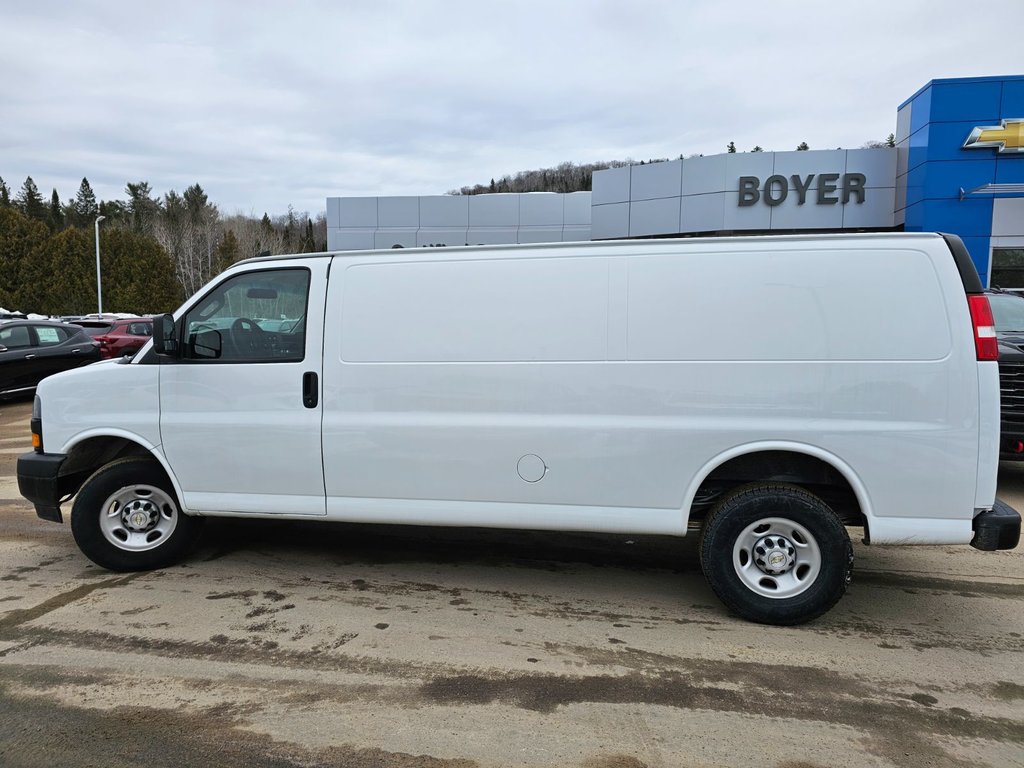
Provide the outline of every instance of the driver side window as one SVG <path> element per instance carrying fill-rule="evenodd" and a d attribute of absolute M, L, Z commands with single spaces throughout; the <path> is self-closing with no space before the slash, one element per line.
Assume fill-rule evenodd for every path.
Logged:
<path fill-rule="evenodd" d="M 183 322 L 183 358 L 197 361 L 220 362 L 298 362 L 303 360 L 305 347 L 305 321 L 310 275 L 305 267 L 247 272 L 230 278 L 216 287 L 185 315 Z"/>

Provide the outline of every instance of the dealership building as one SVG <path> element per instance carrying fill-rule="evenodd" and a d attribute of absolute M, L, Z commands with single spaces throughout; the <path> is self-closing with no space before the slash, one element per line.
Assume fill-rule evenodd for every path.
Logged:
<path fill-rule="evenodd" d="M 332 197 L 327 199 L 328 248 L 332 250 L 406 248 L 476 244 L 531 243 L 634 238 L 859 231 L 938 231 L 958 234 L 965 242 L 984 284 L 1024 290 L 1024 79 L 1023 75 L 932 80 L 896 109 L 894 148 L 720 154 L 611 169 L 594 173 L 592 192 L 375 197 Z"/>

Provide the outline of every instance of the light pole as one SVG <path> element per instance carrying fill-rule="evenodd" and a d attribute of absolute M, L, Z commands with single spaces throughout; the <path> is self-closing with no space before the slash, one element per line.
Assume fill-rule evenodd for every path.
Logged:
<path fill-rule="evenodd" d="M 99 231 L 99 223 L 106 218 L 101 215 L 96 218 L 95 223 L 96 264 L 97 280 L 98 312 L 102 316 L 102 300 L 101 277 L 100 252 Z"/>

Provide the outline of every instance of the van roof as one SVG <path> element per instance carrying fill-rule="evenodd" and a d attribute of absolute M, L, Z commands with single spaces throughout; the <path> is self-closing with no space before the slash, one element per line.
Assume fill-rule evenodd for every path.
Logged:
<path fill-rule="evenodd" d="M 816 242 L 830 242 L 873 241 L 897 239 L 902 240 L 925 240 L 944 239 L 944 234 L 931 232 L 878 232 L 872 233 L 844 233 L 730 236 L 671 238 L 629 239 L 520 244 L 450 246 L 439 249 L 423 247 L 400 249 L 370 249 L 275 255 L 254 257 L 239 261 L 236 265 L 288 259 L 303 259 L 320 257 L 373 256 L 395 256 L 405 251 L 422 252 L 459 252 L 470 253 L 483 251 L 550 250 L 587 248 L 599 251 L 612 246 L 641 246 L 647 248 L 665 248 L 673 244 L 713 244 L 721 246 L 732 244 L 795 242 L 799 243 Z"/>

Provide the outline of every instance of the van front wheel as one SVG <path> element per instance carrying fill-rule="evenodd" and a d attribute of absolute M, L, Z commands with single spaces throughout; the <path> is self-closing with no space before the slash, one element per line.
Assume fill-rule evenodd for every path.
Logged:
<path fill-rule="evenodd" d="M 172 486 L 161 466 L 149 458 L 131 457 L 111 462 L 94 473 L 80 489 L 72 509 L 71 524 L 73 535 L 82 552 L 97 565 L 112 571 L 144 571 L 168 566 L 181 559 L 197 535 L 202 519 L 188 516 L 182 513 Z"/>
<path fill-rule="evenodd" d="M 728 608 L 743 618 L 761 623 L 781 625 L 794 625 L 814 619 L 829 610 L 844 593 L 852 575 L 852 546 L 844 526 L 829 506 L 817 497 L 798 487 L 779 483 L 763 483 L 739 489 L 722 500 L 705 521 L 700 550 L 701 566 L 712 589 Z"/>

